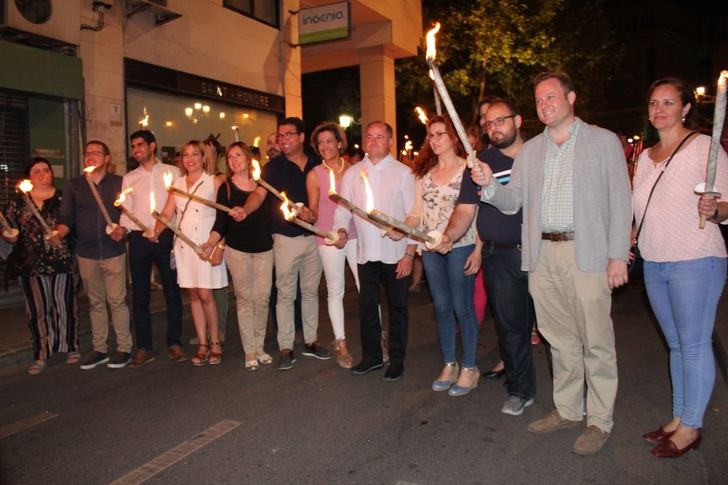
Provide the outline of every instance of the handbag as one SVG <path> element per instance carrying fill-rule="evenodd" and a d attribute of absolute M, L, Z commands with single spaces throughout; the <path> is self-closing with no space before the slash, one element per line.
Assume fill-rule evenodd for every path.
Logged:
<path fill-rule="evenodd" d="M 663 169 L 655 181 L 648 196 L 643 215 L 630 247 L 630 252 L 632 257 L 628 262 L 628 273 L 641 273 L 644 261 L 641 256 L 638 244 L 640 234 L 645 220 L 647 208 L 651 199 L 657 184 L 667 169 L 669 164 L 675 155 L 690 137 L 698 132 L 692 131 L 684 137 L 667 160 Z"/>

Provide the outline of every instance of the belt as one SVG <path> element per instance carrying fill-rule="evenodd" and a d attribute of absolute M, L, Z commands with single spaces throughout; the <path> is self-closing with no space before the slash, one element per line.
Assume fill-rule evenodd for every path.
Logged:
<path fill-rule="evenodd" d="M 541 240 L 547 240 L 555 242 L 569 241 L 574 240 L 575 232 L 563 232 L 559 233 L 541 233 Z"/>
<path fill-rule="evenodd" d="M 488 247 L 500 249 L 521 250 L 522 248 L 521 243 L 507 243 L 499 242 L 488 240 L 484 240 L 483 243 L 484 247 Z"/>

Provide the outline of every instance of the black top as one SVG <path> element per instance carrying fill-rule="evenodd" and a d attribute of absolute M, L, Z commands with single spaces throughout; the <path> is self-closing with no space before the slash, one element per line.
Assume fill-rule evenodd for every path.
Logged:
<path fill-rule="evenodd" d="M 484 202 L 480 202 L 478 212 L 476 225 L 479 236 L 482 241 L 491 241 L 503 244 L 516 244 L 521 242 L 522 209 L 513 215 L 506 215 L 496 208 Z M 477 154 L 478 159 L 488 164 L 501 185 L 506 185 L 510 181 L 513 159 L 505 155 L 498 148 L 490 148 Z M 469 170 L 466 170 L 464 174 L 458 203 L 475 204 L 480 201 L 478 194 L 479 187 L 473 182 Z"/>
<path fill-rule="evenodd" d="M 268 162 L 263 169 L 262 178 L 280 192 L 286 192 L 286 195 L 291 202 L 301 202 L 308 207 L 308 201 L 306 187 L 306 179 L 308 172 L 322 162 L 309 156 L 303 171 L 294 163 L 281 154 Z M 311 235 L 311 233 L 295 224 L 286 221 L 280 209 L 280 203 L 277 199 L 271 204 L 272 224 L 272 232 L 290 237 L 295 237 L 303 235 Z M 268 198 L 274 196 L 270 193 Z"/>
<path fill-rule="evenodd" d="M 225 212 L 218 210 L 215 222 L 212 230 L 218 232 L 225 240 L 226 245 L 236 250 L 249 253 L 258 253 L 268 251 L 272 249 L 270 206 L 270 201 L 273 196 L 269 194 L 258 209 L 241 222 L 237 222 Z M 251 193 L 238 188 L 230 179 L 226 179 L 226 183 L 220 185 L 217 195 L 217 202 L 230 207 L 242 207 Z"/>
<path fill-rule="evenodd" d="M 19 230 L 19 236 L 7 261 L 9 273 L 13 275 L 19 274 L 28 276 L 45 275 L 52 275 L 58 273 L 75 273 L 77 269 L 76 258 L 72 251 L 73 239 L 68 237 L 61 240 L 61 246 L 57 248 L 50 246 L 45 239 L 45 231 L 20 194 L 9 202 L 5 212 L 7 220 L 11 226 Z M 53 197 L 46 200 L 39 211 L 50 228 L 55 226 L 61 202 L 60 191 L 56 191 Z"/>
<path fill-rule="evenodd" d="M 86 179 L 86 175 L 82 174 L 69 180 L 63 188 L 63 197 L 58 217 L 58 223 L 68 226 L 76 239 L 76 252 L 78 256 L 96 260 L 105 259 L 123 254 L 125 250 L 125 243 L 121 241 L 115 241 L 106 234 L 106 223 L 93 195 Z M 118 197 L 121 191 L 122 183 L 122 177 L 115 174 L 107 173 L 96 186 L 100 196 L 106 208 L 113 223 L 119 223 L 120 210 L 112 204 Z"/>

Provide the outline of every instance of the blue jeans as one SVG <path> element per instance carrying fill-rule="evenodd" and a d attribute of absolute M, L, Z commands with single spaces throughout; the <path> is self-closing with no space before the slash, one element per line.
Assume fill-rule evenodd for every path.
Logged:
<path fill-rule="evenodd" d="M 715 369 L 711 338 L 715 322 L 717 306 L 725 284 L 727 263 L 725 258 L 706 257 L 698 259 L 676 262 L 659 263 L 644 261 L 644 278 L 649 300 L 668 344 L 670 352 L 670 367 L 673 397 L 673 416 L 680 418 L 682 425 L 691 428 L 702 428 L 703 416 L 711 395 L 715 379 Z"/>
<path fill-rule="evenodd" d="M 482 260 L 484 268 L 484 276 L 489 302 L 497 324 L 499 350 L 505 366 L 507 394 L 528 400 L 535 396 L 535 373 L 532 355 L 531 334 L 535 317 L 534 305 L 528 290 L 528 273 L 521 270 L 521 249 L 497 247 L 491 242 L 485 241 L 482 250 Z"/>
<path fill-rule="evenodd" d="M 455 362 L 456 332 L 456 316 L 460 326 L 460 332 L 462 344 L 462 367 L 470 368 L 475 367 L 475 363 L 478 334 L 478 326 L 473 303 L 475 279 L 475 275 L 465 275 L 464 270 L 465 262 L 474 249 L 473 245 L 456 248 L 446 255 L 428 251 L 423 252 L 422 256 L 428 284 L 434 304 L 436 317 L 438 334 L 444 362 Z"/>

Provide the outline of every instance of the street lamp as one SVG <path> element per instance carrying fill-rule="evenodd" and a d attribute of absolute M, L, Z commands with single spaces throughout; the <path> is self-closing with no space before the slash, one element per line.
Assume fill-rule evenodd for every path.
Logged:
<path fill-rule="evenodd" d="M 339 117 L 339 125 L 346 130 L 347 129 L 351 126 L 354 120 L 352 116 L 347 114 L 341 114 Z"/>

